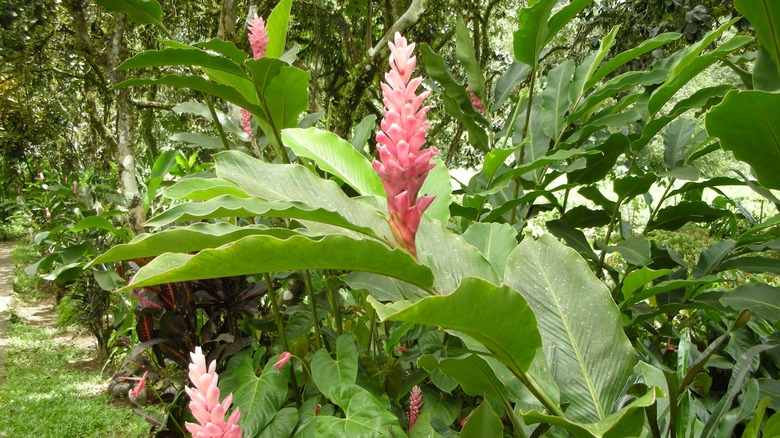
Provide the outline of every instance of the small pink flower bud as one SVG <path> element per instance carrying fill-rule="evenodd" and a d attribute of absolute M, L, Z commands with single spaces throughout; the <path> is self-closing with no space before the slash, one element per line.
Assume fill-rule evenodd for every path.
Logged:
<path fill-rule="evenodd" d="M 282 366 L 283 366 L 288 363 L 291 359 L 292 355 L 288 352 L 284 352 L 280 355 L 280 359 L 273 365 L 276 367 L 277 371 L 280 371 Z"/>
<path fill-rule="evenodd" d="M 252 118 L 252 114 L 247 110 L 242 108 L 241 110 L 242 120 L 242 128 L 245 133 L 251 138 L 249 139 L 254 139 L 254 134 L 251 125 Z"/>
<path fill-rule="evenodd" d="M 470 96 L 472 103 L 473 106 L 479 111 L 484 113 L 484 107 L 481 101 L 478 96 L 474 93 L 470 87 L 471 86 L 467 86 L 467 90 Z"/>

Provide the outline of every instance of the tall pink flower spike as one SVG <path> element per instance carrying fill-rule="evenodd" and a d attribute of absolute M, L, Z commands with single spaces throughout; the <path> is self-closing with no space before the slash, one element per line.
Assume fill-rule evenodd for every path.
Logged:
<path fill-rule="evenodd" d="M 411 55 L 415 47 L 414 43 L 408 44 L 405 38 L 396 32 L 394 42 L 388 43 L 391 52 L 389 58 L 390 70 L 385 76 L 385 83 L 381 83 L 385 108 L 384 116 L 380 124 L 381 130 L 376 135 L 377 147 L 380 160 L 372 163 L 375 170 L 380 176 L 387 194 L 387 203 L 389 215 L 389 225 L 397 243 L 416 258 L 415 238 L 422 214 L 435 199 L 431 196 L 417 196 L 430 170 L 436 166 L 429 161 L 439 151 L 435 148 L 421 149 L 425 142 L 425 134 L 430 127 L 425 118 L 430 107 L 421 105 L 430 92 L 425 91 L 418 95 L 414 94 L 422 81 L 421 77 L 411 78 L 417 59 Z"/>
<path fill-rule="evenodd" d="M 227 422 L 225 422 L 225 415 L 232 403 L 233 397 L 231 393 L 220 403 L 220 391 L 218 387 L 218 376 L 216 372 L 216 361 L 212 361 L 207 369 L 206 360 L 200 347 L 196 347 L 194 352 L 190 353 L 192 362 L 189 366 L 189 378 L 195 388 L 184 387 L 191 400 L 189 406 L 194 417 L 200 424 L 186 422 L 184 427 L 196 438 L 242 438 L 242 428 L 237 424 L 240 417 L 240 413 L 238 408 L 231 414 Z"/>
<path fill-rule="evenodd" d="M 248 39 L 252 48 L 254 59 L 259 59 L 265 56 L 269 40 L 268 33 L 264 20 L 256 15 L 255 15 L 254 19 L 250 20 L 248 26 L 249 30 L 248 35 Z M 252 114 L 244 108 L 241 109 L 242 119 L 242 128 L 253 140 L 254 136 L 251 126 Z"/>

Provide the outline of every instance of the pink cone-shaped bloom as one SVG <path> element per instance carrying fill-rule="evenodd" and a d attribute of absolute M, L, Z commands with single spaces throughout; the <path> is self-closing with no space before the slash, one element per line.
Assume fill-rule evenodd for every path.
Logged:
<path fill-rule="evenodd" d="M 248 110 L 241 108 L 242 124 L 243 131 L 251 138 L 249 139 L 254 139 L 254 134 L 251 127 L 252 115 Z"/>
<path fill-rule="evenodd" d="M 420 410 L 423 404 L 423 397 L 422 392 L 419 386 L 414 386 L 411 391 L 410 399 L 409 416 L 409 430 L 411 430 L 418 418 Z"/>
<path fill-rule="evenodd" d="M 381 130 L 376 134 L 377 148 L 380 159 L 373 162 L 373 167 L 381 178 L 386 191 L 390 227 L 397 243 L 416 257 L 415 237 L 422 214 L 434 200 L 431 196 L 417 196 L 430 170 L 435 166 L 430 160 L 439 151 L 435 148 L 421 149 L 425 142 L 425 135 L 429 127 L 426 116 L 430 107 L 421 105 L 430 92 L 426 91 L 418 95 L 415 94 L 422 81 L 421 77 L 411 78 L 416 62 L 416 56 L 411 56 L 416 44 L 408 44 L 406 39 L 396 32 L 394 42 L 389 43 L 391 53 L 389 58 L 390 70 L 385 76 L 385 83 L 381 83 L 385 108 L 383 118 L 380 124 Z"/>
<path fill-rule="evenodd" d="M 265 56 L 269 39 L 268 34 L 264 20 L 256 15 L 255 15 L 254 19 L 250 20 L 248 27 L 249 29 L 248 38 L 253 51 L 254 60 Z"/>
<path fill-rule="evenodd" d="M 138 382 L 136 386 L 132 391 L 131 389 L 130 395 L 134 397 L 138 397 L 139 395 L 143 390 L 145 386 L 148 374 L 148 370 L 144 372 L 144 373 L 140 379 L 138 379 Z"/>
<path fill-rule="evenodd" d="M 285 351 L 285 352 L 281 353 L 280 358 L 274 365 L 276 367 L 277 371 L 280 371 L 282 367 L 290 361 L 292 356 L 291 353 Z"/>
<path fill-rule="evenodd" d="M 194 352 L 190 354 L 192 362 L 189 366 L 189 379 L 195 387 L 184 387 L 191 400 L 189 406 L 194 417 L 200 424 L 186 422 L 184 427 L 196 438 L 241 438 L 243 429 L 237 424 L 240 417 L 240 413 L 238 408 L 230 415 L 226 423 L 225 416 L 232 402 L 233 397 L 231 393 L 220 403 L 220 391 L 218 387 L 218 376 L 216 372 L 216 361 L 212 361 L 207 369 L 205 357 L 200 347 L 196 347 Z"/>

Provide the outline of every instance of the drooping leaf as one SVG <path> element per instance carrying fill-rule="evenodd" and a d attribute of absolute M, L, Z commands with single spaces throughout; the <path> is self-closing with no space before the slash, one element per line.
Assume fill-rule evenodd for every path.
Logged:
<path fill-rule="evenodd" d="M 706 203 L 702 201 L 683 201 L 678 204 L 661 209 L 648 223 L 645 230 L 649 231 L 657 229 L 673 231 L 678 229 L 689 222 L 709 222 L 732 215 L 729 211 L 711 207 Z"/>
<path fill-rule="evenodd" d="M 333 174 L 355 189 L 360 195 L 370 195 L 385 196 L 385 192 L 379 177 L 372 167 L 368 160 L 359 153 L 348 143 L 332 133 L 314 128 L 306 129 L 287 129 L 282 132 L 282 138 L 286 146 L 290 147 L 296 155 L 311 159 L 324 171 Z"/>
<path fill-rule="evenodd" d="M 175 184 L 165 189 L 163 196 L 169 199 L 206 200 L 212 199 L 224 195 L 246 198 L 249 196 L 237 187 L 238 186 L 231 182 L 220 178 L 206 178 L 194 177 L 180 180 Z"/>
<path fill-rule="evenodd" d="M 549 235 L 544 235 L 538 240 L 526 238 L 511 255 L 507 267 L 504 282 L 518 291 L 527 299 L 536 316 L 548 362 L 556 364 L 555 380 L 561 390 L 562 403 L 571 403 L 565 414 L 573 421 L 589 423 L 605 420 L 612 413 L 612 408 L 632 370 L 634 358 L 633 347 L 623 331 L 618 310 L 607 288 L 598 280 L 582 258 L 572 249 L 567 247 Z"/>
<path fill-rule="evenodd" d="M 381 319 L 431 325 L 462 332 L 472 337 L 496 354 L 497 359 L 511 368 L 524 371 L 528 369 L 537 349 L 541 344 L 534 315 L 525 299 L 515 291 L 505 286 L 499 287 L 478 278 L 468 278 L 463 280 L 459 287 L 451 295 L 427 297 L 413 304 L 406 301 L 385 305 L 369 298 Z"/>
<path fill-rule="evenodd" d="M 739 12 L 753 25 L 760 45 L 764 48 L 774 61 L 780 71 L 780 4 L 772 0 L 735 0 L 735 6 Z"/>
<path fill-rule="evenodd" d="M 752 313 L 771 322 L 780 321 L 780 288 L 761 283 L 750 283 L 741 285 L 733 290 L 726 293 L 720 301 L 738 311 L 744 309 L 750 309 Z"/>
<path fill-rule="evenodd" d="M 720 138 L 722 147 L 726 150 L 732 151 L 737 159 L 751 165 L 756 173 L 759 181 L 765 188 L 780 189 L 780 173 L 777 172 L 776 163 L 780 162 L 780 111 L 776 111 L 780 104 L 780 94 L 755 91 L 733 91 L 728 93 L 721 103 L 710 111 L 706 117 L 706 127 L 709 134 Z"/>
<path fill-rule="evenodd" d="M 400 250 L 391 250 L 376 241 L 353 239 L 343 235 L 330 235 L 317 239 L 300 236 L 295 236 L 283 239 L 265 235 L 244 237 L 222 247 L 204 250 L 195 255 L 166 253 L 158 257 L 141 269 L 134 277 L 127 289 L 156 284 L 262 273 L 306 269 L 339 269 L 365 271 L 392 276 L 427 289 L 433 285 L 433 276 L 428 268 L 417 264 L 408 254 Z"/>
<path fill-rule="evenodd" d="M 500 417 L 494 411 L 489 403 L 483 401 L 470 416 L 467 422 L 463 427 L 460 436 L 465 438 L 470 437 L 476 438 L 487 437 L 498 437 L 503 436 L 503 424 Z"/>
<path fill-rule="evenodd" d="M 262 226 L 250 226 L 240 227 L 227 223 L 208 224 L 204 223 L 196 223 L 188 226 L 171 228 L 163 231 L 150 234 L 142 234 L 125 244 L 116 245 L 90 262 L 89 267 L 102 263 L 108 263 L 121 260 L 130 260 L 157 256 L 167 252 L 189 253 L 208 248 L 214 248 L 237 240 L 245 236 L 263 234 L 283 238 L 299 234 L 292 230 L 278 229 L 272 229 Z"/>
<path fill-rule="evenodd" d="M 484 104 L 486 96 L 485 89 L 485 79 L 475 55 L 474 44 L 470 38 L 468 29 L 460 17 L 456 21 L 456 56 L 466 72 L 468 83 L 472 91 Z"/>
<path fill-rule="evenodd" d="M 142 24 L 155 24 L 161 27 L 163 26 L 162 19 L 162 9 L 158 1 L 154 0 L 97 0 L 97 3 L 108 11 L 124 13 L 135 22 Z"/>
<path fill-rule="evenodd" d="M 438 358 L 431 354 L 427 354 L 418 359 L 418 365 L 430 373 L 434 370 L 439 370 L 456 381 L 467 394 L 488 398 L 504 404 L 508 395 L 507 390 L 483 358 L 475 354 L 450 358 Z"/>

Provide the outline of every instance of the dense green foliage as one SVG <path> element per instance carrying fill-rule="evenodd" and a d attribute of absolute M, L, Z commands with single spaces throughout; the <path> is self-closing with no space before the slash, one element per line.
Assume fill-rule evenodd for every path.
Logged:
<path fill-rule="evenodd" d="M 780 127 L 780 8 L 770 0 L 733 2 L 736 13 L 725 3 L 705 12 L 683 2 L 609 2 L 538 0 L 519 8 L 516 15 L 490 14 L 499 1 L 456 17 L 423 1 L 374 9 L 373 3 L 317 4 L 285 0 L 264 9 L 271 43 L 264 58 L 251 59 L 223 19 L 218 32 L 195 43 L 169 7 L 154 0 L 97 1 L 96 15 L 110 11 L 114 25 L 166 36 L 126 55 L 129 44 L 107 45 L 104 122 L 92 117 L 92 132 L 114 140 L 123 197 L 102 183 L 100 163 L 76 168 L 58 185 L 29 174 L 19 214 L 36 219 L 47 254 L 32 268 L 84 300 L 85 318 L 107 352 L 121 333 L 140 344 L 127 356 L 139 369 L 182 370 L 196 345 L 220 365 L 222 394 L 233 393 L 245 433 L 251 436 L 591 436 L 771 436 L 778 427 L 777 293 L 780 205 L 777 198 Z M 427 176 L 420 194 L 435 196 L 417 231 L 416 254 L 399 249 L 385 203 L 385 187 L 371 164 L 376 120 L 382 116 L 378 82 L 388 54 L 383 44 L 396 29 L 418 43 L 419 70 L 432 94 L 428 140 L 445 154 Z M 132 118 L 132 104 L 140 108 L 148 159 L 137 176 L 124 115 Z M 182 391 L 168 399 L 165 419 L 150 415 L 160 434 L 181 432 L 187 401 Z M 411 429 L 405 409 L 414 386 L 421 387 L 424 401 L 419 420 Z M 741 162 L 730 174 L 713 174 L 712 155 L 726 150 Z M 726 65 L 736 75 L 688 90 L 693 79 Z M 168 107 L 192 120 L 155 125 L 154 107 Z M 78 29 L 93 6 L 68 0 L 67 6 Z M 751 190 L 767 211 L 753 211 L 732 189 Z M 473 163 L 476 172 L 452 188 L 456 163 Z M 513 28 L 511 47 L 504 47 L 488 20 Z M 253 137 L 239 127 L 239 107 L 251 113 Z M 185 142 L 201 153 L 189 154 L 168 147 L 169 141 Z M 293 353 L 291 367 L 273 369 L 281 352 Z M 633 41 L 620 32 L 636 28 L 640 8 L 643 29 Z M 225 1 L 219 17 L 236 16 L 235 3 Z M 675 24 L 648 31 L 649 24 L 666 19 Z M 159 95 L 179 101 L 154 106 Z M 652 18 L 653 3 L 668 5 Z M 301 14 L 316 16 L 311 30 Z M 427 34 L 443 22 L 442 35 Z"/>

